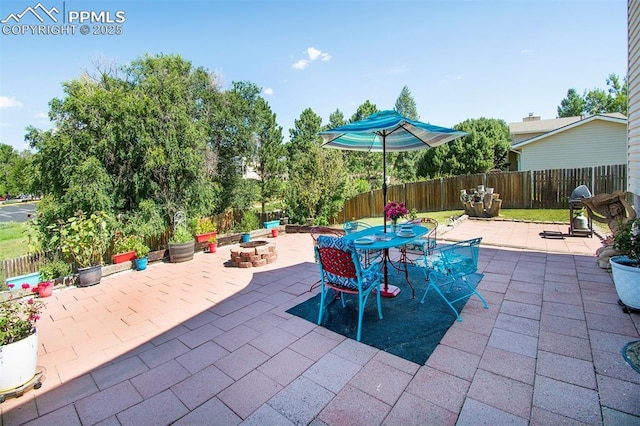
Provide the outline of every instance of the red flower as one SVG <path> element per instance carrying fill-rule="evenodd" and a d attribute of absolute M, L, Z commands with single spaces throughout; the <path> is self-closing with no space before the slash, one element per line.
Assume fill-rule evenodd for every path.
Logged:
<path fill-rule="evenodd" d="M 27 289 L 31 287 L 30 284 L 26 283 L 23 283 L 22 285 L 22 289 L 26 290 Z"/>

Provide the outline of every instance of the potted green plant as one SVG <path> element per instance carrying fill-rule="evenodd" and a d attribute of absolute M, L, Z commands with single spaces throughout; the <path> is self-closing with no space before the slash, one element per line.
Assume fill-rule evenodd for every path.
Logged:
<path fill-rule="evenodd" d="M 619 302 L 624 308 L 625 312 L 629 312 L 632 310 L 640 310 L 640 219 L 636 219 L 620 225 L 614 235 L 614 248 L 620 252 L 622 256 L 615 256 L 610 258 L 610 263 L 612 270 L 614 284 L 619 298 Z"/>
<path fill-rule="evenodd" d="M 148 256 L 147 256 L 150 251 L 150 247 L 145 244 L 143 235 L 134 235 L 130 237 L 132 241 L 131 246 L 134 252 L 136 257 L 134 260 L 136 265 L 136 269 L 140 271 L 145 270 L 148 264 Z"/>
<path fill-rule="evenodd" d="M 31 286 L 25 282 L 22 286 L 22 294 L 13 291 L 6 297 L 0 296 L 0 359 L 0 390 L 17 388 L 33 379 L 36 373 L 38 342 L 36 322 L 40 317 L 40 313 L 44 305 L 40 302 L 27 296 Z M 16 284 L 9 284 L 11 290 Z"/>
<path fill-rule="evenodd" d="M 217 236 L 212 236 L 207 240 L 208 244 L 209 253 L 215 253 L 217 250 Z"/>
<path fill-rule="evenodd" d="M 255 230 L 259 228 L 259 220 L 255 213 L 251 211 L 245 211 L 243 215 L 242 219 L 239 225 L 239 228 L 241 232 L 241 242 L 245 243 L 250 241 L 250 231 Z"/>
<path fill-rule="evenodd" d="M 177 263 L 187 261 L 193 259 L 195 248 L 195 242 L 192 233 L 184 226 L 179 226 L 174 231 L 168 243 L 170 259 L 171 263 Z"/>
<path fill-rule="evenodd" d="M 51 295 L 55 284 L 55 280 L 62 277 L 66 277 L 71 274 L 71 268 L 68 263 L 65 262 L 61 259 L 55 259 L 51 260 L 46 260 L 40 268 L 39 273 L 39 277 L 40 281 L 36 287 L 34 287 L 33 291 L 38 293 L 40 297 L 47 297 Z"/>
<path fill-rule="evenodd" d="M 75 261 L 78 270 L 79 286 L 93 285 L 100 282 L 102 273 L 101 269 L 104 255 L 110 243 L 109 217 L 103 210 L 89 215 L 81 212 L 70 218 L 60 227 L 57 237 L 61 249 L 64 254 Z"/>
<path fill-rule="evenodd" d="M 201 217 L 196 219 L 195 226 L 195 234 L 196 242 L 203 242 L 208 241 L 209 238 L 217 235 L 217 226 L 215 222 L 211 218 L 207 217 Z"/>
<path fill-rule="evenodd" d="M 112 262 L 115 264 L 122 263 L 128 261 L 133 261 L 136 257 L 134 247 L 136 243 L 135 239 L 136 235 L 126 235 L 120 232 L 116 232 L 116 234 L 113 240 L 113 249 Z"/>

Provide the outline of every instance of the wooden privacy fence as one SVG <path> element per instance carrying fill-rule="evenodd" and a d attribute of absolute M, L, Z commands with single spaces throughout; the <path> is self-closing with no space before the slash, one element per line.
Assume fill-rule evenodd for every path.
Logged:
<path fill-rule="evenodd" d="M 517 209 L 543 208 L 554 209 L 568 208 L 568 198 L 573 190 L 580 185 L 586 185 L 593 194 L 604 193 L 611 193 L 617 190 L 627 190 L 627 174 L 626 165 L 611 165 L 586 168 L 512 172 L 497 172 L 455 176 L 391 186 L 387 188 L 387 200 L 404 201 L 409 209 L 415 209 L 419 212 L 425 212 L 451 210 L 462 210 L 460 199 L 460 190 L 472 191 L 479 185 L 494 188 L 494 192 L 500 195 L 502 202 L 502 208 Z M 346 201 L 341 212 L 336 217 L 339 222 L 370 217 L 382 217 L 384 204 L 381 189 L 360 194 Z"/>

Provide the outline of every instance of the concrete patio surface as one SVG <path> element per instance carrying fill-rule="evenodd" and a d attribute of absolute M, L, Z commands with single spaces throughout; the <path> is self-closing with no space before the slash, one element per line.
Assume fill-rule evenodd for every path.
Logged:
<path fill-rule="evenodd" d="M 485 274 L 478 288 L 491 306 L 486 311 L 477 298 L 471 298 L 462 312 L 463 321 L 454 323 L 424 366 L 418 365 L 334 333 L 285 312 L 315 294 L 308 290 L 319 279 L 309 234 L 284 234 L 266 239 L 277 244 L 278 261 L 262 267 L 245 269 L 225 267 L 232 246 L 219 247 L 216 254 L 201 253 L 188 263 L 154 263 L 145 271 L 119 273 L 92 287 L 58 290 L 45 301 L 47 306 L 39 325 L 39 363 L 47 372 L 42 387 L 0 404 L 2 425 L 263 425 L 501 425 L 505 424 L 540 425 L 640 425 L 640 375 L 625 363 L 620 352 L 625 343 L 639 339 L 640 315 L 621 312 L 610 273 L 597 267 L 594 251 L 601 245 L 598 237 L 568 237 L 562 240 L 540 238 L 542 230 L 567 232 L 567 226 L 514 222 L 465 220 L 441 236 L 449 241 L 483 236 L 479 270 Z M 427 283 L 413 283 L 419 295 Z"/>

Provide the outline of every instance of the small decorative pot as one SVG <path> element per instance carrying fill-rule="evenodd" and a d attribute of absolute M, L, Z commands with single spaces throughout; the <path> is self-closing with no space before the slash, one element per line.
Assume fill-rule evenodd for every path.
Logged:
<path fill-rule="evenodd" d="M 274 236 L 274 238 L 278 236 L 278 229 L 276 228 L 271 228 L 271 234 L 273 238 Z"/>
<path fill-rule="evenodd" d="M 139 271 L 145 270 L 147 268 L 148 262 L 148 257 L 146 256 L 144 257 L 135 259 L 136 269 Z"/>
<path fill-rule="evenodd" d="M 250 242 L 250 233 L 242 233 L 241 236 L 241 243 L 246 243 Z"/>
<path fill-rule="evenodd" d="M 215 253 L 217 250 L 217 243 L 209 243 L 208 245 L 209 253 Z"/>
<path fill-rule="evenodd" d="M 40 298 L 49 297 L 51 296 L 53 291 L 54 283 L 53 281 L 47 281 L 49 282 L 39 283 L 37 288 L 38 290 L 38 294 Z"/>

